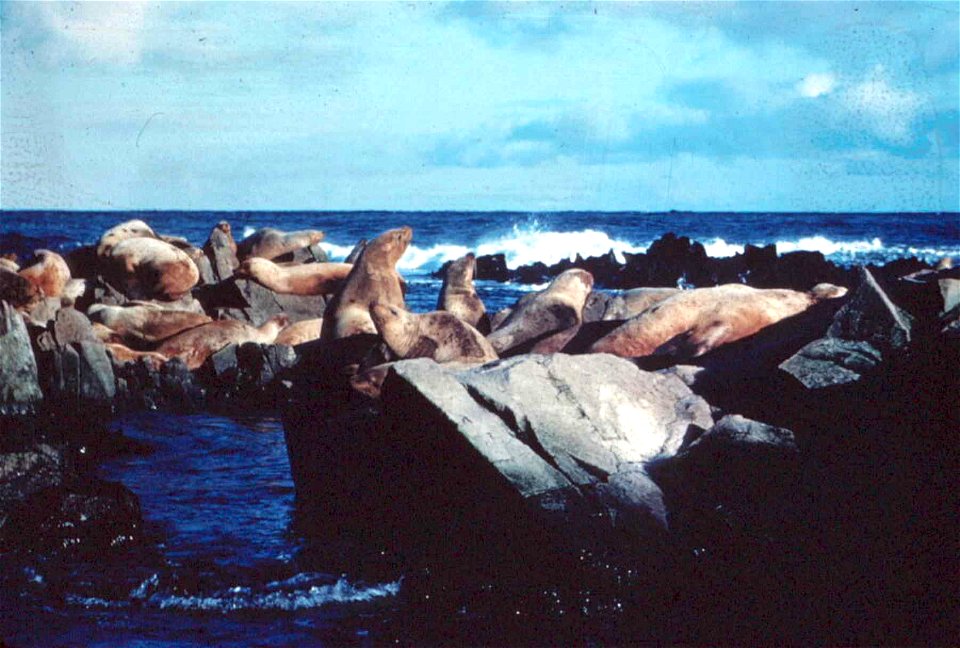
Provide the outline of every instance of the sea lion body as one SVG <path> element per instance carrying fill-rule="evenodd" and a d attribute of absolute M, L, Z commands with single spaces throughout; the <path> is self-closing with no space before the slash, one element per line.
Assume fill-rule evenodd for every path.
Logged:
<path fill-rule="evenodd" d="M 472 326 L 449 312 L 439 311 L 423 314 L 415 314 L 398 307 L 377 303 L 370 308 L 371 316 L 378 332 L 394 355 L 401 359 L 428 357 L 439 363 L 452 362 L 487 362 L 498 359 L 497 353 L 488 341 Z"/>
<path fill-rule="evenodd" d="M 135 237 L 125 239 L 114 244 L 104 258 L 107 269 L 119 278 L 129 296 L 160 297 L 169 300 L 175 300 L 188 293 L 199 280 L 199 270 L 187 253 L 166 242 L 153 238 Z"/>
<path fill-rule="evenodd" d="M 841 296 L 846 290 L 835 286 L 821 284 L 808 293 L 784 289 L 758 289 L 739 284 L 728 284 L 720 286 L 683 291 L 644 310 L 590 346 L 590 352 L 610 353 L 624 357 L 641 357 L 653 355 L 667 355 L 679 359 L 697 357 L 719 346 L 748 336 L 783 319 L 802 312 L 821 300 Z"/>
<path fill-rule="evenodd" d="M 65 260 L 57 253 L 47 250 L 36 250 L 34 253 L 37 258 L 35 263 L 21 268 L 18 274 L 39 288 L 46 297 L 60 297 L 67 283 L 71 278 L 70 270 Z"/>
<path fill-rule="evenodd" d="M 469 253 L 463 257 L 454 261 L 447 267 L 439 296 L 437 309 L 449 312 L 484 333 L 489 333 L 490 325 L 483 302 L 479 297 L 473 284 L 476 268 L 475 254 Z"/>
<path fill-rule="evenodd" d="M 540 292 L 528 294 L 521 298 L 499 326 L 487 338 L 500 356 L 523 349 L 528 345 L 535 346 L 539 343 L 542 353 L 554 347 L 562 348 L 561 339 L 581 324 L 584 305 L 593 285 L 593 276 L 583 269 L 570 269 L 558 275 L 547 288 Z M 560 334 L 553 343 L 544 341 L 549 337 Z M 567 337 L 572 338 L 576 331 Z"/>
<path fill-rule="evenodd" d="M 108 256 L 110 252 L 117 243 L 132 238 L 158 238 L 157 234 L 148 224 L 141 220 L 136 219 L 121 223 L 106 231 L 101 237 L 98 243 L 96 250 L 97 257 L 102 259 Z"/>
<path fill-rule="evenodd" d="M 211 317 L 191 312 L 166 310 L 152 305 L 116 306 L 97 304 L 90 307 L 87 312 L 91 320 L 108 327 L 126 339 L 135 341 L 141 344 L 155 344 L 189 329 L 211 322 Z"/>
<path fill-rule="evenodd" d="M 319 339 L 320 337 L 323 319 L 321 318 L 315 318 L 292 323 L 285 327 L 278 335 L 274 343 L 294 346 Z"/>
<path fill-rule="evenodd" d="M 131 349 L 121 343 L 107 341 L 104 345 L 106 349 L 116 364 L 125 364 L 131 362 L 136 362 L 142 359 L 154 370 L 158 370 L 169 358 L 159 353 L 150 351 L 139 351 Z"/>
<path fill-rule="evenodd" d="M 30 310 L 44 300 L 44 296 L 40 288 L 19 274 L 0 268 L 0 301 L 6 301 L 17 309 Z"/>
<path fill-rule="evenodd" d="M 277 293 L 299 295 L 321 295 L 333 293 L 342 285 L 352 268 L 352 264 L 340 263 L 313 263 L 286 265 L 279 265 L 267 259 L 256 257 L 252 257 L 243 261 L 233 274 L 238 278 L 249 278 Z"/>
<path fill-rule="evenodd" d="M 182 359 L 191 371 L 199 368 L 207 358 L 223 348 L 234 343 L 255 342 L 263 344 L 270 344 L 274 342 L 281 329 L 289 323 L 288 317 L 282 315 L 273 317 L 258 328 L 235 320 L 224 320 L 212 321 L 178 334 L 166 340 L 155 351 L 168 358 L 177 357 Z"/>
<path fill-rule="evenodd" d="M 15 259 L 9 258 L 6 256 L 0 256 L 0 270 L 3 270 L 14 273 L 18 273 L 20 271 L 20 267 Z"/>
<path fill-rule="evenodd" d="M 370 314 L 370 307 L 376 301 L 386 306 L 405 307 L 402 279 L 394 266 L 406 250 L 412 239 L 412 230 L 408 226 L 385 232 L 369 242 L 353 266 L 342 287 L 328 303 L 325 311 L 321 339 L 329 341 L 363 333 L 376 334 L 376 329 Z"/>
<path fill-rule="evenodd" d="M 236 252 L 239 259 L 243 260 L 252 257 L 271 259 L 295 250 L 313 245 L 323 240 L 324 233 L 317 230 L 305 230 L 286 232 L 272 228 L 263 228 L 253 233 L 238 244 Z"/>

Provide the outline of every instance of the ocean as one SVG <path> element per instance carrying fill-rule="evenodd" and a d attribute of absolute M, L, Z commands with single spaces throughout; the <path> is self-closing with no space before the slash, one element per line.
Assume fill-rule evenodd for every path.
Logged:
<path fill-rule="evenodd" d="M 0 557 L 0 638 L 14 646 L 82 645 L 89 646 L 262 646 L 405 643 L 475 643 L 490 637 L 489 626 L 512 614 L 547 643 L 552 636 L 621 643 L 637 638 L 620 632 L 630 578 L 618 574 L 618 587 L 599 590 L 581 583 L 462 582 L 456 591 L 398 557 L 334 543 L 305 529 L 296 508 L 281 423 L 275 411 L 256 415 L 146 413 L 126 414 L 112 424 L 150 451 L 111 459 L 99 469 L 102 477 L 124 483 L 139 496 L 152 545 L 123 556 L 119 563 L 90 562 L 66 565 Z M 711 256 L 731 256 L 748 244 L 776 243 L 779 251 L 814 250 L 841 264 L 880 263 L 911 255 L 933 264 L 944 256 L 960 258 L 960 213 L 904 213 L 890 214 L 397 212 L 82 212 L 0 211 L 0 252 L 15 251 L 24 257 L 37 247 L 63 252 L 96 241 L 104 230 L 124 220 L 141 217 L 160 233 L 183 236 L 201 246 L 218 220 L 228 219 L 238 240 L 260 227 L 325 230 L 325 247 L 333 260 L 344 257 L 358 240 L 404 224 L 414 228 L 413 243 L 398 265 L 409 285 L 408 307 L 419 312 L 435 309 L 440 282 L 430 276 L 442 263 L 470 251 L 480 254 L 504 253 L 509 267 L 540 261 L 550 264 L 569 257 L 642 252 L 666 231 L 702 242 Z M 481 281 L 476 288 L 491 312 L 507 305 L 534 287 Z"/>

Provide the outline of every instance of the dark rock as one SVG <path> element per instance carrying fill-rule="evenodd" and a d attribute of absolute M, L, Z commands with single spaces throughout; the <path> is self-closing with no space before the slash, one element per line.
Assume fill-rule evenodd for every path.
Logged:
<path fill-rule="evenodd" d="M 64 258 L 71 272 L 71 277 L 92 280 L 97 277 L 99 268 L 99 261 L 96 252 L 96 245 L 89 245 L 80 247 L 70 251 Z"/>
<path fill-rule="evenodd" d="M 858 269 L 860 284 L 847 303 L 837 314 L 828 332 L 831 337 L 867 342 L 882 351 L 903 349 L 910 343 L 913 318 L 895 305 L 880 287 L 869 271 L 862 267 Z"/>
<path fill-rule="evenodd" d="M 219 278 L 215 275 L 211 261 L 206 255 L 202 254 L 192 259 L 194 262 L 198 270 L 199 276 L 198 285 L 210 284 L 218 284 Z"/>
<path fill-rule="evenodd" d="M 522 266 L 515 271 L 513 276 L 521 283 L 528 284 L 538 284 L 548 282 L 552 276 L 549 268 L 543 262 L 535 262 L 533 264 Z"/>
<path fill-rule="evenodd" d="M 66 467 L 62 451 L 46 443 L 37 443 L 29 447 L 16 451 L 0 454 L 0 529 L 3 525 L 3 514 L 10 511 L 15 502 L 22 501 L 31 495 L 45 489 L 61 487 L 64 483 Z"/>
<path fill-rule="evenodd" d="M 232 344 L 214 354 L 208 361 L 208 370 L 211 377 L 212 398 L 221 399 L 234 399 L 238 402 L 255 407 L 262 407 L 286 393 L 284 386 L 279 383 L 280 379 L 296 366 L 299 360 L 296 352 L 291 346 L 253 343 L 245 343 L 240 345 Z"/>
<path fill-rule="evenodd" d="M 38 367 L 23 318 L 12 306 L 5 302 L 0 302 L 0 416 L 14 414 L 25 414 L 33 411 L 43 397 L 38 378 Z"/>
<path fill-rule="evenodd" d="M 64 347 L 72 343 L 86 342 L 95 343 L 99 342 L 94 332 L 90 320 L 83 314 L 71 307 L 59 309 L 50 329 L 53 335 L 54 340 L 58 346 Z"/>
<path fill-rule="evenodd" d="M 0 269 L 0 301 L 4 301 L 17 308 L 24 307 L 29 308 L 42 300 L 43 298 L 42 292 L 19 274 Z"/>
<path fill-rule="evenodd" d="M 329 256 L 319 243 L 310 246 L 301 248 L 276 257 L 272 260 L 276 263 L 293 262 L 298 263 L 329 262 Z"/>
<path fill-rule="evenodd" d="M 253 281 L 240 279 L 227 283 L 234 283 L 237 291 L 247 305 L 240 308 L 227 308 L 220 312 L 228 317 L 249 323 L 254 326 L 260 326 L 274 315 L 283 314 L 288 316 L 291 323 L 303 320 L 322 317 L 325 309 L 325 300 L 322 295 L 310 296 L 289 295 L 277 293 Z M 204 306 L 209 313 L 210 301 Z M 224 285 L 218 284 L 217 289 Z"/>
<path fill-rule="evenodd" d="M 884 359 L 882 355 L 870 342 L 845 340 L 831 337 L 826 337 L 810 343 L 780 365 L 781 369 L 793 377 L 808 389 L 819 389 L 857 382 L 863 379 L 864 375 L 876 369 Z"/>
<path fill-rule="evenodd" d="M 234 271 L 239 265 L 236 252 L 236 244 L 232 236 L 229 224 L 225 221 L 221 221 L 212 231 L 204 247 L 204 251 L 210 261 L 213 275 L 215 281 L 209 283 L 222 282 L 232 277 Z"/>
<path fill-rule="evenodd" d="M 41 370 L 41 380 L 46 397 L 59 407 L 72 408 L 82 403 L 82 407 L 89 407 L 95 404 L 109 407 L 116 392 L 115 380 L 112 364 L 103 344 L 99 342 L 76 342 L 50 351 L 41 351 L 38 356 L 38 365 Z"/>
<path fill-rule="evenodd" d="M 796 251 L 781 255 L 773 266 L 762 266 L 751 271 L 748 278 L 747 284 L 761 288 L 788 288 L 796 290 L 806 291 L 820 283 L 829 283 L 849 287 L 854 279 L 850 271 L 839 267 L 827 260 L 822 253 L 814 251 Z"/>
<path fill-rule="evenodd" d="M 476 269 L 475 278 L 479 280 L 490 280 L 502 282 L 510 281 L 511 275 L 506 263 L 504 254 L 495 254 L 493 255 L 484 255 L 476 257 Z"/>

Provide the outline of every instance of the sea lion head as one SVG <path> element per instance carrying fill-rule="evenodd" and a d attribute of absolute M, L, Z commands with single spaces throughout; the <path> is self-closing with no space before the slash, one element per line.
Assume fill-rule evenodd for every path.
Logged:
<path fill-rule="evenodd" d="M 244 260 L 234 271 L 233 276 L 236 278 L 241 278 L 245 279 L 260 276 L 264 273 L 275 272 L 276 265 L 267 259 L 256 257 L 251 257 Z"/>
<path fill-rule="evenodd" d="M 819 283 L 810 290 L 810 295 L 817 301 L 842 297 L 848 293 L 847 288 L 828 283 Z"/>
<path fill-rule="evenodd" d="M 409 312 L 401 308 L 374 301 L 370 308 L 370 314 L 377 331 L 391 350 L 402 358 L 418 338 L 418 324 L 416 318 Z"/>
<path fill-rule="evenodd" d="M 215 227 L 221 231 L 225 234 L 230 235 L 232 234 L 232 230 L 230 224 L 226 220 L 222 220 L 217 223 Z"/>
<path fill-rule="evenodd" d="M 412 240 L 413 231 L 410 227 L 406 226 L 400 228 L 389 230 L 381 234 L 367 244 L 362 257 L 369 263 L 380 262 L 394 266 L 406 250 Z"/>
<path fill-rule="evenodd" d="M 159 238 L 152 228 L 143 221 L 138 219 L 134 219 L 117 225 L 105 232 L 98 242 L 97 251 L 97 256 L 102 258 L 110 252 L 115 245 L 121 241 L 131 238 L 143 237 L 148 238 Z"/>
<path fill-rule="evenodd" d="M 474 253 L 468 253 L 454 261 L 448 266 L 445 277 L 447 283 L 452 286 L 457 286 L 470 287 L 475 276 L 476 268 L 476 259 Z"/>
<path fill-rule="evenodd" d="M 594 279 L 591 273 L 585 270 L 576 268 L 565 271 L 558 275 L 551 283 L 546 290 L 546 292 L 556 292 L 571 293 L 575 295 L 582 295 L 584 300 L 591 291 L 594 284 Z"/>

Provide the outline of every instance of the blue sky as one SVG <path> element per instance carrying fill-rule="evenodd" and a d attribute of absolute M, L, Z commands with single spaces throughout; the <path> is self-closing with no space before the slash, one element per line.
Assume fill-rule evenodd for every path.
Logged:
<path fill-rule="evenodd" d="M 121 3 L 3 3 L 0 204 L 3 208 L 304 209 L 732 210 L 889 211 L 960 210 L 958 3 L 820 2 L 683 3 Z"/>

